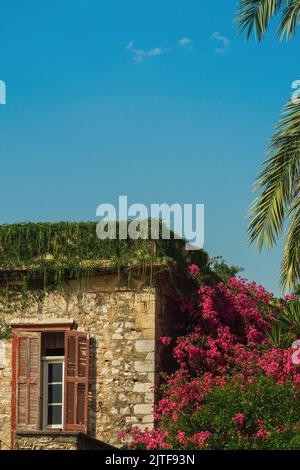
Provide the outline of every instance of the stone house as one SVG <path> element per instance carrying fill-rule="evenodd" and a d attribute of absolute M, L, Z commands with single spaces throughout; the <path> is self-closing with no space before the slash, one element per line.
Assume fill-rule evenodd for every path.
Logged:
<path fill-rule="evenodd" d="M 71 269 L 70 256 L 63 248 L 64 238 L 60 235 L 61 246 L 57 249 L 57 232 L 66 230 L 54 224 L 24 224 L 19 224 L 9 231 L 7 226 L 0 226 L 0 284 L 9 297 L 2 299 L 0 306 L 0 390 L 0 441 L 4 450 L 5 446 L 15 449 L 62 449 L 101 448 L 104 444 L 120 446 L 119 431 L 133 425 L 150 428 L 154 425 L 153 406 L 157 400 L 161 372 L 172 367 L 159 338 L 171 335 L 177 306 L 177 294 L 172 279 L 175 269 L 170 260 L 166 263 L 155 246 L 155 257 L 142 268 L 137 253 L 141 253 L 141 245 L 134 244 L 135 256 L 134 269 L 127 270 L 131 259 L 122 252 L 127 264 L 115 266 L 107 259 L 95 258 L 86 276 L 86 265 L 80 270 Z M 85 236 L 93 237 L 94 225 L 86 232 L 86 224 L 80 224 L 80 235 L 70 223 L 67 228 L 68 244 L 76 232 L 77 241 L 85 229 Z M 50 289 L 42 290 L 35 288 L 42 282 L 45 286 L 45 271 Z M 76 277 L 84 270 L 85 276 L 84 283 L 78 284 Z M 8 257 L 4 254 L 10 246 L 13 253 Z M 62 270 L 62 258 L 58 258 L 63 251 L 65 263 Z M 77 264 L 84 265 L 76 252 Z M 34 251 L 37 244 L 37 236 L 40 244 L 38 252 Z M 94 245 L 103 243 L 93 238 Z M 84 262 L 92 257 L 86 253 Z M 17 240 L 22 241 L 16 249 Z"/>

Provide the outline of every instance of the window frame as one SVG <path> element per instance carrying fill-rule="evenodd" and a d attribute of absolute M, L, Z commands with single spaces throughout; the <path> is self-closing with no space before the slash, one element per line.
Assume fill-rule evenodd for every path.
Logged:
<path fill-rule="evenodd" d="M 51 429 L 64 430 L 64 410 L 65 378 L 65 356 L 41 356 L 43 378 L 42 382 L 43 386 L 42 393 L 42 426 L 41 426 L 43 430 Z M 49 386 L 48 377 L 48 366 L 52 363 L 62 363 L 62 420 L 61 424 L 53 425 L 48 425 L 48 384 Z"/>
<path fill-rule="evenodd" d="M 77 325 L 74 320 L 66 319 L 61 320 L 56 320 L 49 322 L 16 322 L 14 321 L 10 323 L 12 330 L 12 389 L 11 412 L 11 445 L 14 449 L 15 433 L 25 430 L 51 431 L 51 428 L 43 428 L 43 410 L 42 389 L 43 377 L 42 356 L 40 350 L 40 365 L 39 384 L 40 382 L 38 401 L 39 419 L 36 427 L 31 428 L 26 424 L 22 429 L 19 425 L 17 417 L 19 402 L 18 404 L 19 376 L 19 339 L 21 335 L 30 336 L 31 333 L 56 332 L 63 332 L 65 335 L 65 356 L 58 356 L 61 358 L 65 357 L 63 386 L 65 387 L 64 394 L 63 424 L 62 427 L 52 428 L 52 432 L 63 430 L 64 431 L 72 431 L 88 433 L 89 405 L 89 375 L 90 371 L 89 366 L 90 336 L 88 332 L 77 330 Z M 86 373 L 85 377 L 75 377 L 75 380 L 67 375 L 67 370 L 66 363 L 69 352 L 67 347 L 68 343 L 67 338 L 70 336 L 83 337 L 87 346 L 86 369 Z M 84 406 L 84 423 L 69 423 L 67 417 L 67 404 L 66 397 L 67 383 L 85 383 Z M 78 347 L 78 341 L 76 340 L 77 349 Z M 52 359 L 57 356 L 51 356 Z"/>

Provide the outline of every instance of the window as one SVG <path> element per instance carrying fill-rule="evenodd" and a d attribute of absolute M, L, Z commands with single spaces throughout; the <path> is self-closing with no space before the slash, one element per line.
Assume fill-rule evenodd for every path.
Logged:
<path fill-rule="evenodd" d="M 44 377 L 43 386 L 43 428 L 56 428 L 63 429 L 63 413 L 64 391 L 64 358 L 58 357 L 49 357 L 47 356 L 42 358 L 43 362 L 43 373 Z"/>
<path fill-rule="evenodd" d="M 53 428 L 63 429 L 64 382 L 64 366 L 65 344 L 65 336 L 63 332 L 42 332 L 41 339 L 42 363 L 43 384 L 42 386 L 41 395 L 43 411 L 42 418 L 42 429 Z"/>
<path fill-rule="evenodd" d="M 12 429 L 21 430 L 56 429 L 70 430 L 86 432 L 87 428 L 88 377 L 89 359 L 89 342 L 87 334 L 71 330 L 63 331 L 51 331 L 47 325 L 47 331 L 36 331 L 38 327 L 34 326 L 35 332 L 21 327 L 13 329 L 13 400 Z"/>

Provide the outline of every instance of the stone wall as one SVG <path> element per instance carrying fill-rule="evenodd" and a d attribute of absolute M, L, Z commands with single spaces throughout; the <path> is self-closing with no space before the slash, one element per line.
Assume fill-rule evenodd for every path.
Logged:
<path fill-rule="evenodd" d="M 71 432 L 34 432 L 19 432 L 15 434 L 15 442 L 14 449 L 17 450 L 109 450 L 114 448 L 105 444 L 105 443 L 89 437 L 81 433 Z"/>
<path fill-rule="evenodd" d="M 0 339 L 0 441 L 2 441 L 0 448 L 3 450 L 8 450 L 7 446 L 10 447 L 11 441 L 11 388 L 12 366 L 12 344 L 11 340 L 7 339 Z"/>
<path fill-rule="evenodd" d="M 75 287 L 71 285 L 68 296 L 58 293 L 51 294 L 25 311 L 17 313 L 0 313 L 0 317 L 7 322 L 20 322 L 41 323 L 67 319 L 76 321 L 78 331 L 89 332 L 91 341 L 89 399 L 89 435 L 110 444 L 119 445 L 118 432 L 128 426 L 153 427 L 153 405 L 155 401 L 154 385 L 158 385 L 163 361 L 163 350 L 160 343 L 160 336 L 166 335 L 171 322 L 165 293 L 162 285 L 148 286 L 122 284 L 118 276 L 108 275 L 91 279 L 84 292 L 78 293 Z M 5 341 L 6 361 L 2 366 L 0 361 L 0 439 L 10 444 L 11 350 L 11 341 Z"/>
<path fill-rule="evenodd" d="M 77 441 L 77 433 L 67 433 L 57 432 L 54 434 L 43 434 L 32 432 L 21 432 L 15 434 L 14 450 L 77 450 L 78 446 Z"/>

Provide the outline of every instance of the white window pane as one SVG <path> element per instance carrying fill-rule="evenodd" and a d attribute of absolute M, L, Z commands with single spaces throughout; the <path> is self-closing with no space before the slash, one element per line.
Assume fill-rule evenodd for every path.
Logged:
<path fill-rule="evenodd" d="M 60 405 L 49 405 L 48 408 L 48 425 L 57 425 L 62 424 L 62 406 Z"/>
<path fill-rule="evenodd" d="M 63 371 L 62 363 L 50 363 L 48 369 L 48 383 L 55 382 L 62 382 L 62 369 Z"/>
<path fill-rule="evenodd" d="M 51 384 L 49 385 L 48 386 L 48 402 L 49 404 L 54 403 L 62 403 L 62 384 Z"/>

